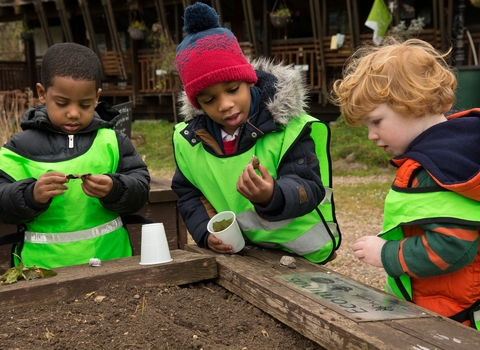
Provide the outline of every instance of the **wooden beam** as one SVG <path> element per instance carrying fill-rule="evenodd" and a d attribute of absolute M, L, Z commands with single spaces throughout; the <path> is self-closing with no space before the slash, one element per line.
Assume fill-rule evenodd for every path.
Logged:
<path fill-rule="evenodd" d="M 271 52 L 271 27 L 269 15 L 268 0 L 263 0 L 263 29 L 264 33 L 263 38 L 264 36 L 263 50 L 260 54 L 267 56 L 270 56 Z"/>
<path fill-rule="evenodd" d="M 58 11 L 61 22 L 62 29 L 65 37 L 66 42 L 74 42 L 70 26 L 69 17 L 65 7 L 64 0 L 55 0 L 55 3 L 57 11 Z"/>
<path fill-rule="evenodd" d="M 120 75 L 122 79 L 127 80 L 128 76 L 126 71 L 125 64 L 123 56 L 121 47 L 119 41 L 118 33 L 115 21 L 115 19 L 112 7 L 110 0 L 102 0 L 102 3 L 106 17 L 107 22 L 114 47 L 114 51 L 119 52 L 120 68 Z"/>
<path fill-rule="evenodd" d="M 49 47 L 53 45 L 53 39 L 49 29 L 48 20 L 47 20 L 41 0 L 33 0 L 34 7 L 45 35 L 47 42 L 47 44 Z"/>
<path fill-rule="evenodd" d="M 212 0 L 212 6 L 216 11 L 219 16 L 219 20 L 220 24 L 223 28 L 224 25 L 224 22 L 222 14 L 221 3 L 221 1 L 219 0 Z"/>
<path fill-rule="evenodd" d="M 179 9 L 179 4 L 175 3 L 174 6 L 174 20 L 175 36 L 174 40 L 178 45 L 182 39 L 182 35 L 183 29 L 182 30 L 183 24 L 182 26 L 181 15 Z"/>
<path fill-rule="evenodd" d="M 353 48 L 357 47 L 360 43 L 360 36 L 359 17 L 357 1 L 358 0 L 348 0 L 350 3 L 351 10 L 352 16 L 352 24 L 351 33 L 353 41 Z"/>
<path fill-rule="evenodd" d="M 439 21 L 440 25 L 439 26 L 441 42 L 441 46 L 442 50 L 446 51 L 447 49 L 447 42 L 446 27 L 444 19 L 444 13 L 445 7 L 444 0 L 439 0 L 439 12 L 438 10 L 439 16 Z"/>
<path fill-rule="evenodd" d="M 447 30 L 447 35 L 448 41 L 450 44 L 453 34 L 453 0 L 448 0 L 448 7 Z"/>
<path fill-rule="evenodd" d="M 214 278 L 218 276 L 218 272 L 215 258 L 181 250 L 171 250 L 170 254 L 173 260 L 172 262 L 152 265 L 140 265 L 140 256 L 103 261 L 100 267 L 92 267 L 87 264 L 52 269 L 57 272 L 56 276 L 28 281 L 22 280 L 13 284 L 0 286 L 0 310 L 51 304 L 64 300 L 70 296 L 89 293 L 102 286 L 109 283 L 115 283 L 121 280 L 127 280 L 135 284 L 164 286 L 181 285 L 197 282 Z"/>
<path fill-rule="evenodd" d="M 348 21 L 350 34 L 352 38 L 353 46 L 356 46 L 355 42 L 354 25 L 354 19 L 353 21 L 354 14 L 352 12 L 352 0 L 348 0 L 346 1 L 347 13 Z M 346 35 L 349 33 L 342 33 Z M 355 15 L 359 15 L 357 14 L 356 14 Z"/>
<path fill-rule="evenodd" d="M 78 0 L 78 3 L 82 13 L 82 15 L 86 29 L 91 48 L 96 54 L 100 59 L 100 52 L 98 48 L 97 42 L 95 37 L 95 33 L 88 4 L 88 0 Z"/>
<path fill-rule="evenodd" d="M 166 16 L 166 12 L 165 5 L 163 0 L 155 0 L 155 4 L 157 12 L 158 17 L 161 25 L 164 32 L 167 37 L 171 38 L 171 35 Z"/>
<path fill-rule="evenodd" d="M 186 245 L 187 250 L 216 257 L 218 268 L 218 278 L 214 281 L 326 349 L 379 349 L 392 350 L 415 349 L 440 349 L 465 350 L 476 349 L 480 343 L 480 332 L 456 322 L 428 311 L 413 304 L 399 301 L 407 305 L 410 310 L 415 310 L 416 315 L 402 318 L 402 308 L 399 308 L 396 315 L 401 317 L 393 317 L 368 320 L 349 314 L 336 305 L 343 304 L 350 304 L 353 311 L 357 312 L 356 306 L 351 304 L 357 299 L 347 301 L 340 297 L 327 299 L 305 291 L 279 277 L 283 275 L 316 273 L 345 281 L 352 286 L 360 286 L 361 295 L 375 295 L 384 300 L 397 298 L 358 282 L 354 282 L 328 269 L 328 265 L 324 266 L 312 263 L 303 258 L 295 256 L 296 268 L 292 269 L 279 265 L 281 257 L 289 254 L 280 250 L 271 250 L 248 246 L 236 255 L 217 254 L 209 250 L 200 248 L 195 245 Z M 319 281 L 320 287 L 326 282 Z M 326 285 L 321 289 L 327 290 Z M 380 309 L 375 311 L 389 311 Z"/>
<path fill-rule="evenodd" d="M 258 43 L 256 39 L 254 23 L 253 12 L 251 0 L 242 0 L 244 15 L 247 30 L 248 40 L 253 46 L 254 53 L 253 54 L 254 57 L 258 57 L 259 50 L 258 47 Z"/>
<path fill-rule="evenodd" d="M 310 8 L 311 12 L 312 24 L 314 23 L 314 38 L 315 42 L 319 44 L 320 59 L 320 63 L 318 63 L 318 58 L 316 59 L 318 67 L 318 72 L 322 74 L 322 84 L 321 93 L 319 94 L 320 100 L 319 102 L 324 106 L 327 104 L 327 76 L 325 58 L 325 54 L 323 44 L 323 39 L 324 33 L 321 26 L 323 26 L 320 5 L 317 0 L 310 0 Z"/>

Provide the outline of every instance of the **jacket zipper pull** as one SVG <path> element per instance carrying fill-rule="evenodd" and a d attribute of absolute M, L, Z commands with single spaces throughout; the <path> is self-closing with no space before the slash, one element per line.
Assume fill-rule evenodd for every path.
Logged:
<path fill-rule="evenodd" d="M 69 141 L 69 146 L 68 144 L 69 149 L 73 149 L 74 147 L 74 135 L 68 135 Z"/>

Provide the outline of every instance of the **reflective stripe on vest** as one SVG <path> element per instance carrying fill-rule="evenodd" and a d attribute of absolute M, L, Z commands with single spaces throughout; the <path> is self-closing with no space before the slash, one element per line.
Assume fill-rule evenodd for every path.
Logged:
<path fill-rule="evenodd" d="M 121 217 L 117 217 L 117 218 L 111 221 L 101 225 L 92 228 L 79 231 L 71 232 L 57 233 L 53 234 L 49 233 L 48 234 L 35 232 L 25 231 L 25 236 L 24 241 L 39 244 L 45 244 L 62 243 L 75 242 L 95 238 L 112 232 L 123 226 L 123 223 Z"/>
<path fill-rule="evenodd" d="M 331 239 L 329 231 L 331 232 L 334 237 L 339 237 L 339 232 L 335 223 L 327 223 L 328 229 L 327 229 L 322 221 L 320 221 L 301 235 L 294 239 L 283 243 L 276 242 L 276 243 L 258 241 L 257 244 L 269 248 L 274 248 L 280 246 L 284 247 L 300 255 L 305 255 L 317 251 L 326 245 Z M 293 219 L 271 222 L 265 220 L 261 218 L 253 211 L 246 211 L 237 215 L 237 219 L 240 226 L 244 232 L 249 231 L 273 231 L 280 230 L 294 221 Z"/>
<path fill-rule="evenodd" d="M 475 329 L 480 331 L 480 310 L 477 310 L 473 312 L 472 319 L 472 325 Z"/>
<path fill-rule="evenodd" d="M 315 262 L 321 262 L 329 257 L 338 246 L 340 233 L 336 227 L 336 222 L 333 212 L 332 194 L 329 188 L 331 184 L 330 161 L 328 149 L 329 135 L 328 126 L 307 115 L 291 120 L 287 128 L 281 127 L 281 131 L 272 133 L 265 137 L 258 139 L 254 146 L 243 153 L 232 156 L 224 155 L 214 155 L 205 151 L 202 144 L 198 142 L 194 147 L 181 135 L 188 124 L 182 122 L 176 126 L 174 136 L 175 157 L 179 168 L 187 179 L 202 192 L 218 213 L 227 210 L 233 210 L 239 219 L 239 223 L 244 233 L 253 243 L 265 246 L 283 247 L 300 255 L 314 252 L 314 254 L 306 258 Z M 320 167 L 322 182 L 328 188 L 325 200 L 317 209 L 301 217 L 279 222 L 268 222 L 258 217 L 254 210 L 253 204 L 235 190 L 236 182 L 239 176 L 253 155 L 257 156 L 273 178 L 277 178 L 277 170 L 284 156 L 306 128 L 310 128 L 310 134 L 315 142 Z M 313 240 L 319 245 L 304 243 L 314 235 L 321 235 Z M 329 228 L 331 223 L 335 230 L 333 234 Z M 305 234 L 305 238 L 300 238 Z"/>

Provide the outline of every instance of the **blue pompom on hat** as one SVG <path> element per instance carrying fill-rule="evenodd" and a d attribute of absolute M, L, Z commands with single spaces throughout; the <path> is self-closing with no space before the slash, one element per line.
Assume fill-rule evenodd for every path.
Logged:
<path fill-rule="evenodd" d="M 197 101 L 197 95 L 204 89 L 221 82 L 238 81 L 244 81 L 250 83 L 257 83 L 257 77 L 254 69 L 244 55 L 234 34 L 229 30 L 220 26 L 218 14 L 213 8 L 200 2 L 187 7 L 184 14 L 184 29 L 187 34 L 183 41 L 178 45 L 176 55 L 176 63 L 178 72 L 183 83 L 185 92 L 190 102 L 195 108 L 201 108 Z"/>

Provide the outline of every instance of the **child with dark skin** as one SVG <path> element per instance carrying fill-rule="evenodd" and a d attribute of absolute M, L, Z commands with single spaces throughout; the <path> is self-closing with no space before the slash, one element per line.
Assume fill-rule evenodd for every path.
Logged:
<path fill-rule="evenodd" d="M 184 88 L 181 98 L 181 113 L 186 121 L 176 126 L 173 140 L 177 169 L 172 181 L 172 188 L 179 197 L 177 206 L 190 233 L 200 247 L 207 247 L 218 253 L 233 254 L 233 247 L 207 231 L 207 223 L 215 214 L 224 211 L 233 211 L 244 234 L 252 243 L 293 252 L 317 263 L 322 263 L 333 259 L 340 242 L 340 233 L 337 227 L 330 196 L 325 196 L 331 183 L 328 149 L 329 131 L 327 126 L 305 112 L 307 92 L 301 73 L 290 67 L 275 64 L 264 58 L 249 62 L 243 53 L 233 32 L 220 26 L 215 9 L 198 2 L 185 10 L 184 19 L 186 36 L 177 49 L 176 63 Z M 260 162 L 256 170 L 249 162 L 255 154 Z"/>
<path fill-rule="evenodd" d="M 26 266 L 54 267 L 86 263 L 92 258 L 106 260 L 133 255 L 127 230 L 122 221 L 122 215 L 135 213 L 147 202 L 150 177 L 146 166 L 126 135 L 112 129 L 119 116 L 119 112 L 99 101 L 100 93 L 101 63 L 93 51 L 82 45 L 71 43 L 61 43 L 49 48 L 43 58 L 41 70 L 41 82 L 36 85 L 40 105 L 28 110 L 21 121 L 22 131 L 8 141 L 0 151 L 0 221 L 18 225 L 24 234 L 15 251 Z"/>
<path fill-rule="evenodd" d="M 343 77 L 333 85 L 332 102 L 338 105 L 347 123 L 354 126 L 362 125 L 368 129 L 368 138 L 393 156 L 391 163 L 397 168 L 395 180 L 385 200 L 383 229 L 380 234 L 361 237 L 352 246 L 354 256 L 364 263 L 386 269 L 387 277 L 387 290 L 399 297 L 480 330 L 480 252 L 479 237 L 480 219 L 480 136 L 480 108 L 445 116 L 454 103 L 457 83 L 453 72 L 447 63 L 448 53 L 441 54 L 425 41 L 414 39 L 404 41 L 388 37 L 381 46 L 365 45 L 360 47 L 345 66 Z"/>

